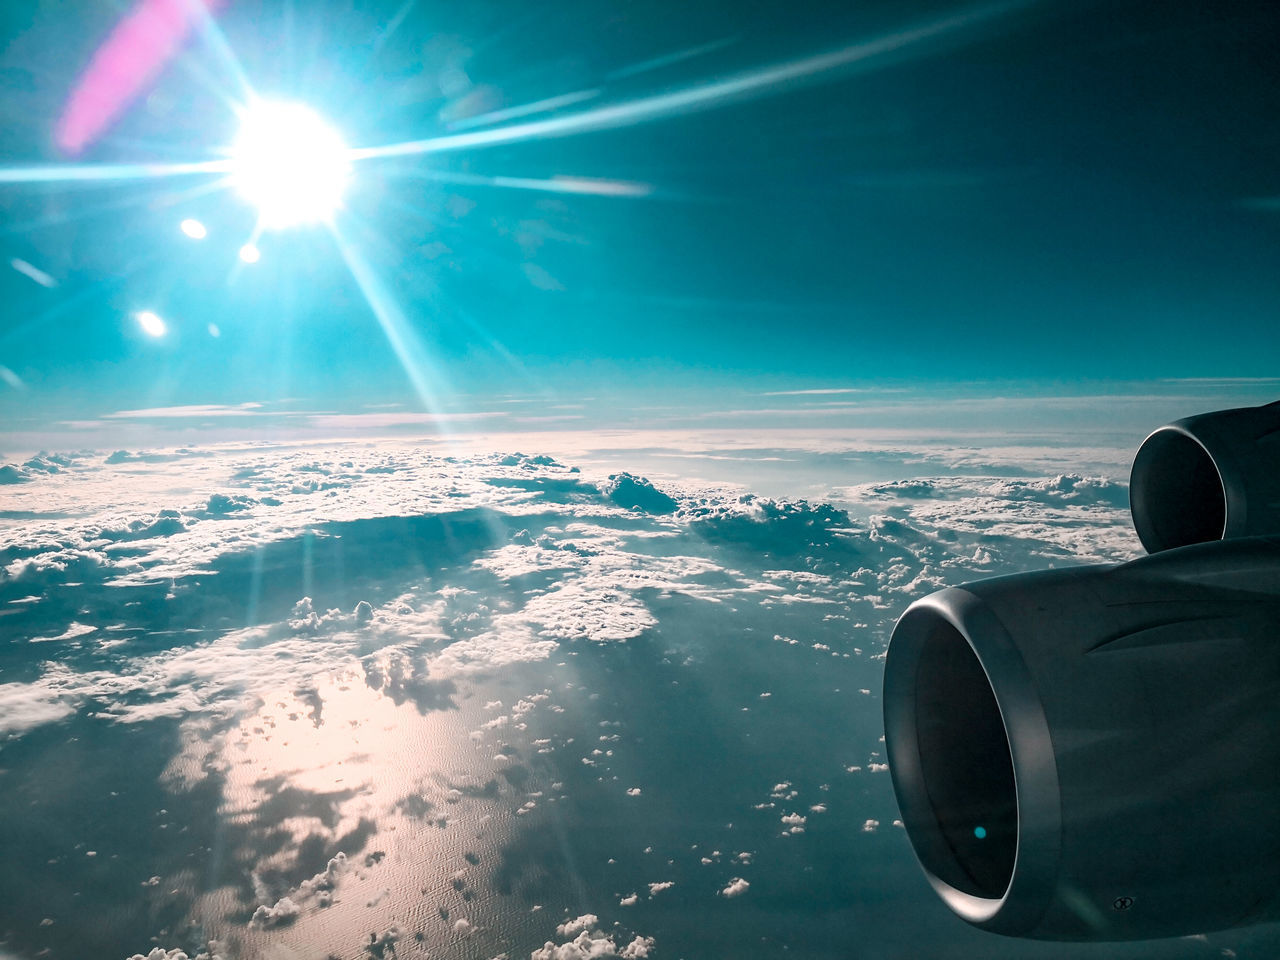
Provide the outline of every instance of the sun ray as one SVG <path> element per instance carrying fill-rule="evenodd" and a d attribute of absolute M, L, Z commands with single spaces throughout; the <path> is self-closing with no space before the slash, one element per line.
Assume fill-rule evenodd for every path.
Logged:
<path fill-rule="evenodd" d="M 229 159 L 179 163 L 52 164 L 15 167 L 0 167 L 0 183 L 113 183 L 123 181 L 148 180 L 207 174 L 225 174 L 230 172 L 232 164 Z"/>
<path fill-rule="evenodd" d="M 619 197 L 639 197 L 651 195 L 654 190 L 652 185 L 643 182 L 559 175 L 548 178 L 533 178 L 498 175 L 487 175 L 429 169 L 400 172 L 397 176 L 458 185 L 527 190 L 551 193 Z"/>
<path fill-rule="evenodd" d="M 254 95 L 254 90 L 241 63 L 226 38 L 225 34 L 215 21 L 208 5 L 200 0 L 185 0 L 191 9 L 191 14 L 196 24 L 199 36 L 205 45 L 210 48 L 223 67 L 231 76 L 237 88 L 241 102 L 250 100 Z M 230 102 L 234 101 L 230 98 L 225 98 Z"/>
<path fill-rule="evenodd" d="M 717 51 L 737 42 L 737 38 L 729 37 L 705 43 L 659 56 L 614 70 L 607 74 L 606 79 L 611 81 L 623 79 L 663 68 Z"/>
<path fill-rule="evenodd" d="M 539 113 L 549 112 L 599 97 L 603 91 L 597 88 L 572 92 L 543 99 L 538 101 L 500 109 L 470 117 L 461 118 L 447 124 L 450 130 L 468 129 L 506 121 Z"/>
<path fill-rule="evenodd" d="M 733 100 L 773 93 L 791 84 L 853 65 L 875 61 L 984 22 L 1024 5 L 1023 0 L 1015 0 L 940 19 L 926 25 L 796 61 L 745 72 L 733 77 L 562 116 L 375 147 L 355 149 L 349 153 L 353 161 L 474 149 L 532 139 L 545 139 L 650 122 L 670 116 L 708 109 Z"/>
<path fill-rule="evenodd" d="M 232 77 L 232 88 L 230 92 L 214 73 L 213 68 L 200 62 L 185 51 L 175 58 L 175 65 L 232 110 L 253 96 L 254 92 L 243 67 L 214 18 L 210 7 L 216 5 L 213 0 L 182 0 L 197 40 L 209 49 L 224 71 Z"/>
<path fill-rule="evenodd" d="M 376 38 L 373 45 L 372 51 L 375 57 L 398 30 L 417 4 L 419 0 L 404 0 L 400 7 Z"/>
<path fill-rule="evenodd" d="M 0 235 L 20 235 L 38 229 L 70 223 L 80 223 L 98 217 L 151 204 L 168 207 L 175 206 L 229 187 L 229 179 L 222 177 L 179 192 L 158 197 L 144 193 L 136 193 L 121 199 L 89 206 L 78 203 L 72 211 L 49 214 L 37 219 L 16 222 L 0 229 Z"/>
<path fill-rule="evenodd" d="M 394 294 L 359 250 L 345 235 L 336 223 L 330 223 L 329 228 L 336 245 L 401 365 L 424 409 L 429 413 L 442 413 L 441 389 L 447 387 L 444 377 L 431 361 L 414 327 L 396 301 Z M 447 420 L 441 418 L 441 429 L 447 429 Z"/>

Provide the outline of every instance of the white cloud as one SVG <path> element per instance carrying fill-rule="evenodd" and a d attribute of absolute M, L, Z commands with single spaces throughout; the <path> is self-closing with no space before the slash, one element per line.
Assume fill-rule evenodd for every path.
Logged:
<path fill-rule="evenodd" d="M 54 685 L 41 683 L 9 683 L 0 685 L 0 734 L 20 733 L 38 726 L 60 720 L 74 712 L 75 708 L 71 699 L 61 696 Z"/>
<path fill-rule="evenodd" d="M 584 914 L 558 925 L 556 929 L 557 935 L 561 937 L 571 937 L 599 924 L 599 916 L 592 914 Z"/>
<path fill-rule="evenodd" d="M 287 925 L 295 921 L 301 912 L 301 907 L 288 897 L 282 897 L 272 906 L 260 905 L 252 915 L 251 924 L 262 927 L 271 927 Z"/>
<path fill-rule="evenodd" d="M 96 631 L 96 627 L 72 621 L 65 631 L 57 636 L 47 637 L 32 637 L 29 642 L 52 642 L 72 639 L 92 633 Z"/>
<path fill-rule="evenodd" d="M 497 630 L 454 642 L 430 662 L 433 672 L 442 678 L 489 671 L 521 662 L 537 661 L 548 658 L 557 647 L 556 641 L 538 638 L 528 626 L 516 623 L 509 625 L 504 624 Z"/>
<path fill-rule="evenodd" d="M 297 896 L 304 897 L 314 894 L 321 906 L 328 906 L 332 901 L 332 896 L 339 877 L 347 865 L 347 858 L 345 853 L 340 851 L 328 861 L 326 868 L 301 884 L 298 890 Z"/>
<path fill-rule="evenodd" d="M 597 719 L 617 717 L 625 668 L 604 679 L 583 669 L 589 658 L 616 657 L 615 666 L 651 652 L 678 694 L 709 660 L 717 630 L 732 630 L 733 650 L 763 652 L 850 694 L 873 688 L 888 630 L 905 604 L 933 586 L 1056 560 L 1123 556 L 1123 488 L 1104 477 L 936 478 L 860 487 L 853 516 L 831 505 L 755 496 L 690 481 L 630 485 L 638 497 L 651 487 L 677 505 L 661 514 L 609 499 L 596 475 L 577 473 L 545 457 L 514 455 L 441 456 L 428 445 L 379 443 L 223 449 L 36 457 L 15 466 L 29 480 L 6 488 L 5 538 L 0 550 L 6 629 L 61 642 L 26 647 L 32 660 L 0 686 L 0 734 L 12 737 L 81 712 L 109 725 L 177 718 L 185 752 L 164 776 L 185 786 L 213 768 L 228 776 L 228 822 L 251 822 L 269 802 L 263 772 L 316 762 L 307 789 L 352 791 L 352 798 L 289 825 L 348 851 L 292 890 L 272 879 L 253 892 L 254 926 L 331 922 L 384 888 L 383 916 L 405 916 L 407 893 L 388 881 L 393 865 L 362 868 L 348 840 L 361 821 L 410 816 L 471 844 L 468 802 L 494 803 L 493 832 L 564 809 L 564 771 L 519 786 L 515 771 L 538 751 L 572 766 L 623 805 L 642 795 L 645 737 L 638 724 L 596 729 Z M 494 766 L 473 781 L 440 783 L 358 757 L 456 717 L 468 759 Z M 799 770 L 780 752 L 765 767 L 779 782 L 755 781 L 765 838 L 740 838 L 766 861 L 780 826 L 791 834 L 827 808 L 813 792 L 822 774 Z M 538 958 L 644 957 L 653 943 L 584 913 L 533 953 Z M 755 675 L 732 696 L 732 722 L 747 722 L 797 698 L 781 672 Z M 870 742 L 831 757 L 857 773 L 887 770 Z M 638 904 L 648 878 L 619 870 L 613 897 L 621 907 Z M 749 881 L 737 876 L 709 887 L 728 899 L 748 892 Z M 751 855 L 722 856 L 700 848 L 690 856 L 743 869 Z M 592 705 L 587 733 L 564 728 L 584 702 Z M 305 551 L 317 574 L 305 592 L 297 575 Z M 179 884 L 167 865 L 131 877 L 130 888 L 152 872 Z M 655 853 L 646 870 L 674 877 Z M 648 897 L 670 888 L 665 880 L 647 884 Z M 336 889 L 367 877 L 335 903 Z M 282 851 L 270 868 L 293 869 Z M 340 561 L 345 591 L 331 587 Z M 630 644 L 608 654 L 592 644 Z M 245 616 L 251 588 L 259 605 Z M 392 796 L 382 777 L 399 778 Z M 257 562 L 272 575 L 254 579 Z"/>
<path fill-rule="evenodd" d="M 311 414 L 303 416 L 308 426 L 321 430 L 342 432 L 346 431 L 393 428 L 410 429 L 473 421 L 486 421 L 508 417 L 507 411 L 410 413 L 384 412 L 356 414 Z"/>
<path fill-rule="evenodd" d="M 101 415 L 106 419 L 159 419 L 255 416 L 263 405 L 259 403 L 249 402 L 236 405 L 207 404 L 124 410 Z"/>
<path fill-rule="evenodd" d="M 831 395 L 873 393 L 896 393 L 905 391 L 894 389 L 864 388 L 822 388 L 764 392 L 760 396 L 798 396 Z"/>
<path fill-rule="evenodd" d="M 644 960 L 655 947 L 655 941 L 652 937 L 636 936 L 629 941 L 618 932 L 608 933 L 599 929 L 600 920 L 595 914 L 586 914 L 559 925 L 556 932 L 565 941 L 560 943 L 550 941 L 531 952 L 531 960 L 592 960 L 596 958 L 617 957 L 623 960 Z"/>
<path fill-rule="evenodd" d="M 58 284 L 57 279 L 22 258 L 10 258 L 10 266 L 16 271 L 27 277 L 39 285 L 48 289 L 55 288 Z"/>

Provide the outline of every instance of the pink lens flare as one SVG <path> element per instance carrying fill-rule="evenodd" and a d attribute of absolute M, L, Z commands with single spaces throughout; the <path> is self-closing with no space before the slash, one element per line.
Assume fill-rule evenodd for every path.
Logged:
<path fill-rule="evenodd" d="M 55 131 L 56 144 L 67 154 L 76 155 L 98 138 L 157 77 L 207 15 L 222 5 L 223 0 L 139 0 L 97 50 L 67 103 Z"/>

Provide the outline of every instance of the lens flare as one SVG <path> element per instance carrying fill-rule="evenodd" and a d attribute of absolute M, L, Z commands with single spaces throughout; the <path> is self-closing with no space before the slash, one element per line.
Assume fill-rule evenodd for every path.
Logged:
<path fill-rule="evenodd" d="M 161 317 L 152 311 L 146 310 L 137 313 L 135 317 L 142 330 L 151 337 L 158 338 L 163 336 L 167 331 L 167 325 Z"/>
<path fill-rule="evenodd" d="M 204 239 L 207 235 L 207 228 L 199 221 L 195 219 L 190 218 L 182 220 L 180 228 L 187 237 L 197 240 Z"/>
<path fill-rule="evenodd" d="M 231 180 L 241 195 L 258 210 L 262 228 L 275 229 L 329 221 L 340 206 L 351 172 L 350 153 L 337 131 L 308 106 L 290 102 L 256 101 L 243 112 L 240 130 L 231 152 Z"/>

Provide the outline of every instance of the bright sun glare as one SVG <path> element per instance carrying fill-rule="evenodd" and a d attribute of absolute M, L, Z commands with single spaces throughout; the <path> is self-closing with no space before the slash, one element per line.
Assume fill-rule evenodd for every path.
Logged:
<path fill-rule="evenodd" d="M 338 210 L 351 173 L 350 155 L 338 132 L 309 107 L 298 103 L 258 101 L 243 111 L 240 130 L 231 152 L 233 182 L 241 195 L 258 209 L 262 228 L 274 229 L 326 221 Z"/>

